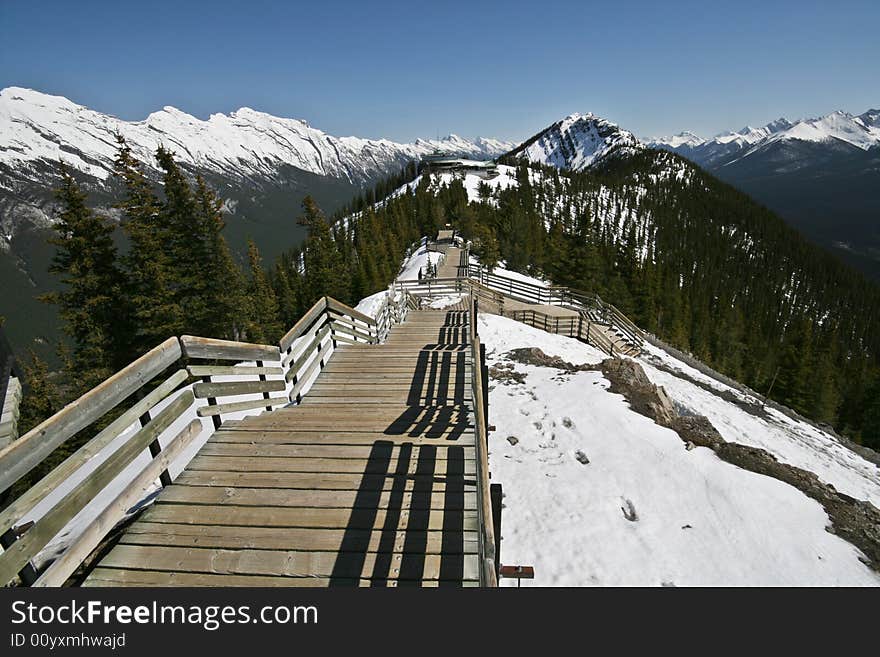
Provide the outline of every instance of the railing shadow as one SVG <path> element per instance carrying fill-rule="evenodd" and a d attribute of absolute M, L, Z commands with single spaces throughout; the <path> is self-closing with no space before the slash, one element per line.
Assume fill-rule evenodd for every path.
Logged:
<path fill-rule="evenodd" d="M 392 579 L 400 586 L 418 584 L 429 574 L 443 586 L 460 586 L 465 574 L 466 533 L 465 528 L 466 487 L 474 491 L 476 484 L 473 473 L 468 473 L 465 446 L 455 443 L 471 426 L 468 408 L 467 350 L 445 351 L 440 348 L 467 341 L 467 313 L 452 310 L 447 315 L 438 343 L 420 351 L 414 370 L 404 412 L 392 421 L 384 431 L 386 435 L 444 439 L 436 444 L 419 444 L 382 440 L 374 442 L 356 496 L 355 502 L 330 579 L 330 586 L 349 585 L 366 576 L 374 586 L 384 586 Z M 435 504 L 435 495 L 443 499 Z"/>

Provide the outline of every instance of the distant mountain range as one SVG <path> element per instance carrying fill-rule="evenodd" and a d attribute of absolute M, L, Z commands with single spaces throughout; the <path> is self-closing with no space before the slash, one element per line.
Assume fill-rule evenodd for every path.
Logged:
<path fill-rule="evenodd" d="M 792 121 L 781 118 L 760 128 L 746 127 L 738 131 L 724 133 L 710 139 L 704 139 L 691 132 L 645 141 L 646 145 L 679 153 L 773 209 L 813 240 L 831 249 L 876 279 L 880 280 L 880 110 L 872 109 L 858 115 L 837 111 L 822 117 Z"/>
<path fill-rule="evenodd" d="M 53 342 L 58 333 L 54 309 L 33 299 L 55 285 L 46 270 L 53 250 L 45 242 L 55 218 L 53 191 L 60 179 L 59 162 L 65 162 L 90 196 L 91 204 L 113 218 L 119 190 L 112 173 L 117 133 L 123 135 L 134 153 L 159 180 L 154 157 L 159 144 L 171 149 L 185 171 L 202 174 L 219 192 L 225 201 L 227 240 L 240 252 L 248 236 L 256 241 L 267 262 L 302 239 L 304 228 L 295 223 L 303 196 L 312 194 L 328 213 L 405 165 L 437 150 L 470 158 L 489 159 L 511 150 L 516 143 L 482 138 L 470 140 L 453 135 L 437 140 L 421 139 L 408 143 L 329 135 L 297 119 L 281 118 L 247 108 L 202 120 L 169 106 L 140 121 L 125 121 L 84 107 L 67 99 L 13 86 L 0 91 L 0 277 L 4 291 L 0 298 L 0 316 L 29 318 L 26 327 L 15 321 L 8 322 L 7 333 L 18 348 L 33 342 Z"/>

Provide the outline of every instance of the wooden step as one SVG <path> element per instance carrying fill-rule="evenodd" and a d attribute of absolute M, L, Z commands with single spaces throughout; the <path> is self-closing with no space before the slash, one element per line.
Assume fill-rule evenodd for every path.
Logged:
<path fill-rule="evenodd" d="M 183 570 L 189 572 L 230 575 L 261 575 L 303 578 L 319 577 L 355 579 L 366 578 L 422 580 L 462 579 L 469 580 L 479 579 L 477 555 L 444 555 L 403 553 L 319 552 L 307 552 L 292 550 L 271 550 L 196 548 L 165 546 L 119 544 L 102 561 L 102 567 L 135 570 L 147 564 L 150 570 L 173 572 Z"/>
<path fill-rule="evenodd" d="M 442 509 L 419 511 L 392 511 L 381 509 L 327 509 L 264 507 L 242 507 L 215 505 L 165 504 L 154 504 L 143 515 L 143 521 L 203 525 L 236 526 L 241 528 L 256 527 L 282 527 L 360 529 L 391 531 L 406 530 L 433 531 L 448 530 L 457 531 L 478 531 L 477 511 L 464 510 L 446 512 Z"/>
<path fill-rule="evenodd" d="M 375 552 L 383 548 L 387 551 L 399 552 L 403 550 L 406 540 L 418 541 L 424 548 L 426 554 L 460 554 L 477 552 L 478 540 L 476 532 L 466 531 L 448 533 L 436 531 L 396 531 L 392 537 L 380 532 L 370 530 L 270 527 L 250 527 L 245 534 L 237 527 L 167 523 L 137 522 L 120 540 L 121 544 L 219 548 L 234 549 L 248 548 L 257 549 L 289 549 L 294 548 L 309 551 L 321 551 L 336 552 L 341 550 L 347 542 L 356 544 L 364 551 Z"/>
<path fill-rule="evenodd" d="M 159 499 L 162 504 L 177 503 L 260 507 L 286 507 L 359 509 L 363 508 L 384 509 L 394 508 L 419 509 L 442 508 L 451 511 L 468 509 L 476 510 L 476 494 L 473 489 L 465 493 L 463 482 L 458 493 L 451 489 L 441 492 L 432 492 L 429 481 L 427 489 L 405 491 L 396 489 L 377 493 L 356 490 L 342 491 L 322 491 L 295 489 L 272 489 L 173 485 L 163 490 Z"/>

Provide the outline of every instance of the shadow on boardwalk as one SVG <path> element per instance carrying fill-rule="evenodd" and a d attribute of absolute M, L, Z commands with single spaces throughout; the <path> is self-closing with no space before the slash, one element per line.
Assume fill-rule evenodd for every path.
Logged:
<path fill-rule="evenodd" d="M 473 436 L 469 415 L 467 364 L 467 313 L 449 312 L 439 332 L 437 344 L 426 344 L 419 352 L 407 399 L 407 409 L 384 430 L 386 435 L 439 439 L 437 445 L 382 440 L 374 441 L 356 497 L 355 503 L 330 580 L 330 586 L 346 585 L 360 577 L 369 578 L 373 585 L 385 586 L 388 580 L 396 580 L 400 585 L 417 584 L 425 577 L 428 555 L 439 555 L 439 571 L 435 563 L 426 570 L 443 585 L 461 586 L 464 575 L 466 486 L 473 491 L 476 481 L 466 479 L 465 436 Z M 442 506 L 435 503 L 434 494 L 442 495 Z"/>

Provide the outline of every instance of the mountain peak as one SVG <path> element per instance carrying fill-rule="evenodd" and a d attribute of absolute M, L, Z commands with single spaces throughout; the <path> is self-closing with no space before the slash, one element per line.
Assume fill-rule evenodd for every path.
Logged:
<path fill-rule="evenodd" d="M 612 154 L 624 151 L 632 151 L 643 147 L 641 143 L 631 132 L 622 129 L 618 125 L 591 113 L 573 113 L 558 121 L 534 136 L 508 154 L 535 163 L 547 164 L 561 168 L 576 170 L 587 169 Z"/>

